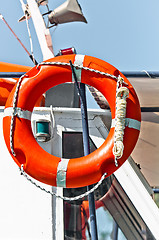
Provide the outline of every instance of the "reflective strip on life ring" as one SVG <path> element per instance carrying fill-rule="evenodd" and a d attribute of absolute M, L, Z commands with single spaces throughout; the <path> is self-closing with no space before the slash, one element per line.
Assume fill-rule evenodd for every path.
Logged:
<path fill-rule="evenodd" d="M 141 122 L 137 120 L 128 118 L 125 118 L 125 126 L 130 128 L 134 128 L 135 129 L 140 130 Z M 112 119 L 111 128 L 115 127 L 115 119 Z"/>
<path fill-rule="evenodd" d="M 74 64 L 78 64 L 77 65 L 82 67 L 83 65 L 83 63 L 85 55 L 76 55 L 75 58 Z M 77 80 L 79 82 L 81 82 L 81 77 L 82 69 L 78 68 L 80 69 L 75 69 L 77 68 L 74 69 L 76 74 Z M 72 75 L 72 82 L 75 82 L 73 74 Z"/>
<path fill-rule="evenodd" d="M 14 116 L 18 116 L 17 117 L 29 120 L 31 120 L 31 116 L 32 112 L 25 110 L 20 109 L 22 108 L 15 108 Z M 10 116 L 12 116 L 13 110 L 13 108 L 12 107 L 4 109 L 4 115 L 5 117 Z"/>
<path fill-rule="evenodd" d="M 49 60 L 46 62 L 67 63 L 67 65 L 53 64 L 40 65 L 37 67 L 32 68 L 22 80 L 19 90 L 16 104 L 16 108 L 14 112 L 14 123 L 12 140 L 13 142 L 14 151 L 16 155 L 12 157 L 20 168 L 23 163 L 23 168 L 25 172 L 34 178 L 40 181 L 53 186 L 71 187 L 71 188 L 89 185 L 99 181 L 103 174 L 106 172 L 108 176 L 118 169 L 130 155 L 138 139 L 141 117 L 139 102 L 135 91 L 132 86 L 123 74 L 119 72 L 116 68 L 102 60 L 93 57 L 80 55 L 64 55 Z M 104 95 L 108 102 L 111 110 L 112 119 L 115 119 L 116 101 L 116 92 L 117 80 L 111 77 L 100 74 L 101 71 L 117 77 L 120 75 L 124 80 L 129 90 L 129 95 L 127 99 L 126 119 L 126 123 L 123 142 L 124 146 L 123 156 L 118 161 L 118 167 L 115 166 L 114 161 L 113 149 L 114 143 L 114 127 L 113 123 L 107 138 L 103 144 L 95 151 L 87 156 L 71 159 L 63 159 L 50 154 L 40 147 L 40 146 L 36 141 L 32 133 L 30 117 L 37 99 L 50 88 L 60 84 L 73 81 L 71 69 L 69 65 L 70 59 L 74 65 L 75 63 L 81 67 L 76 69 L 76 73 L 78 76 L 78 81 L 94 87 L 100 91 Z M 15 86 L 8 98 L 5 108 L 5 115 L 3 121 L 3 129 L 5 141 L 8 149 L 11 154 L 10 139 L 11 114 L 13 113 L 13 104 L 16 87 Z M 89 71 L 89 69 L 93 69 L 98 71 Z"/>

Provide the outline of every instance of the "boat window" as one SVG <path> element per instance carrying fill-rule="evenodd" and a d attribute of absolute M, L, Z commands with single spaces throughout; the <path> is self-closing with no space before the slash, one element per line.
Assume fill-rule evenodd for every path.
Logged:
<path fill-rule="evenodd" d="M 62 149 L 63 157 L 66 158 L 75 158 L 82 157 L 84 154 L 83 143 L 83 139 L 82 132 L 63 132 L 62 137 Z M 96 148 L 92 140 L 89 138 L 90 147 L 90 151 L 92 152 L 96 150 Z"/>

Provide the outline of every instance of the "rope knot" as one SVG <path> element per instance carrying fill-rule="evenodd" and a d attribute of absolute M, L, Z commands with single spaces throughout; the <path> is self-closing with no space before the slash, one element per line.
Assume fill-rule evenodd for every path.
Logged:
<path fill-rule="evenodd" d="M 123 155 L 124 146 L 122 141 L 117 141 L 114 143 L 113 152 L 114 156 L 118 159 L 122 157 L 121 156 Z"/>

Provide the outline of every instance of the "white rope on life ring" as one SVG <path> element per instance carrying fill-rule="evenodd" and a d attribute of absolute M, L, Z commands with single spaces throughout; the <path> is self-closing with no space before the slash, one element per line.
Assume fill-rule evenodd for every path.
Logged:
<path fill-rule="evenodd" d="M 116 112 L 115 123 L 115 127 L 114 142 L 113 153 L 115 157 L 115 165 L 118 166 L 117 159 L 122 157 L 124 148 L 123 140 L 125 125 L 126 107 L 126 98 L 128 97 L 129 93 L 129 92 L 128 88 L 124 87 L 121 87 L 117 89 L 116 98 Z"/>

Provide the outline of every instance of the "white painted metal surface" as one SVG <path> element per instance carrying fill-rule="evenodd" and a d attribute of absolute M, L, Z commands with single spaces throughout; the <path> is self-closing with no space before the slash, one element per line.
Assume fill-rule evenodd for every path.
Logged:
<path fill-rule="evenodd" d="M 48 195 L 42 192 L 26 181 L 24 177 L 20 175 L 20 172 L 17 166 L 14 162 L 9 153 L 6 147 L 3 137 L 2 121 L 3 117 L 3 106 L 0 109 L 0 158 L 1 162 L 0 173 L 0 188 L 1 192 L 0 203 L 0 239 L 5 240 L 10 240 L 14 239 L 18 240 L 30 240 L 35 239 L 42 240 L 46 240 L 52 239 L 52 217 L 51 200 L 51 196 Z M 51 187 L 46 187 L 49 188 L 51 191 Z"/>

